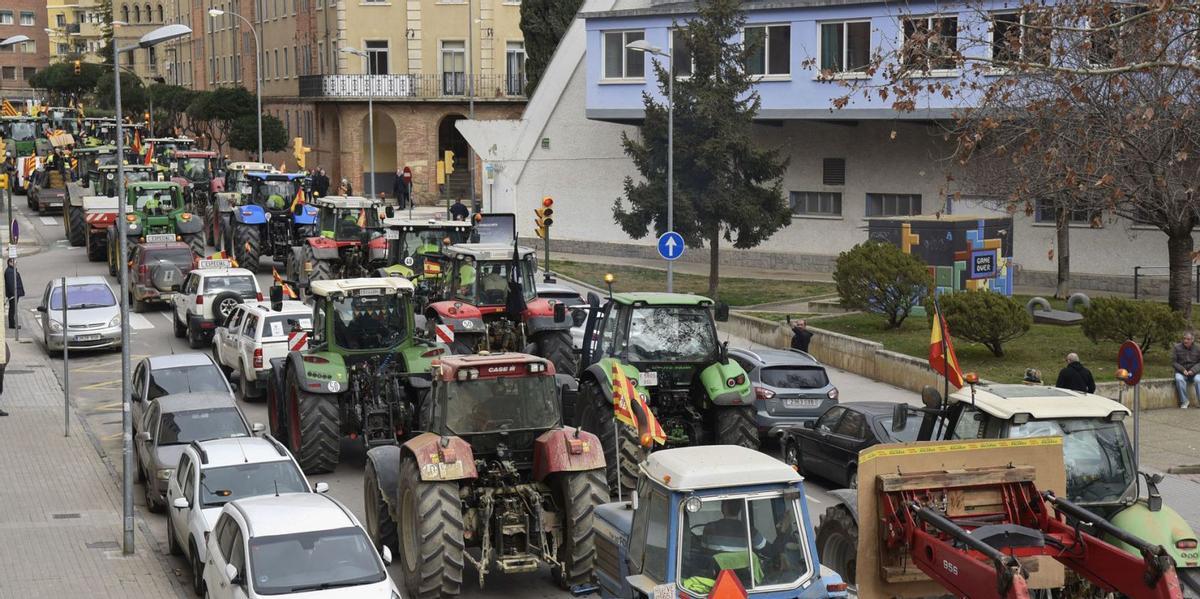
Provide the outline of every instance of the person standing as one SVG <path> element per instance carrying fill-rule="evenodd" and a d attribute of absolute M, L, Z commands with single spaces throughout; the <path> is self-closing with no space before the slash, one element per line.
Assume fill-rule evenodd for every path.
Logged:
<path fill-rule="evenodd" d="M 328 195 L 330 181 L 323 168 L 319 167 L 316 169 L 316 173 L 312 178 L 311 185 L 314 192 L 320 197 Z"/>
<path fill-rule="evenodd" d="M 1096 387 L 1092 373 L 1080 362 L 1077 354 L 1073 352 L 1066 355 L 1066 366 L 1059 372 L 1055 387 L 1087 393 L 1095 393 Z"/>
<path fill-rule="evenodd" d="M 1196 387 L 1197 398 L 1200 402 L 1200 380 L 1195 376 L 1200 369 L 1200 347 L 1196 347 L 1194 333 L 1189 331 L 1184 334 L 1180 343 L 1176 344 L 1173 349 L 1172 360 L 1172 365 L 1175 372 L 1174 376 L 1180 409 L 1187 409 L 1189 404 L 1188 385 Z"/>
<path fill-rule="evenodd" d="M 400 210 L 406 209 L 409 201 L 409 191 L 403 168 L 397 168 L 396 175 L 393 185 L 393 192 L 398 204 L 397 208 Z"/>
<path fill-rule="evenodd" d="M 350 182 L 347 178 L 342 178 L 339 185 L 338 191 L 338 195 L 345 196 L 349 196 L 353 195 L 353 190 L 352 186 Z"/>
<path fill-rule="evenodd" d="M 467 221 L 470 215 L 470 210 L 463 203 L 461 198 L 457 198 L 449 210 L 452 220 L 461 221 Z"/>
<path fill-rule="evenodd" d="M 801 319 L 791 324 L 790 315 L 787 319 L 791 325 L 793 336 L 791 342 L 791 348 L 808 353 L 811 340 L 813 336 L 812 332 L 807 330 L 806 319 Z"/>
<path fill-rule="evenodd" d="M 4 274 L 5 290 L 6 298 L 7 302 L 6 306 L 8 318 L 8 327 L 14 330 L 17 326 L 18 309 L 17 306 L 19 299 L 25 295 L 23 284 L 19 271 L 16 269 L 14 260 L 10 258 L 7 262 L 7 267 Z"/>

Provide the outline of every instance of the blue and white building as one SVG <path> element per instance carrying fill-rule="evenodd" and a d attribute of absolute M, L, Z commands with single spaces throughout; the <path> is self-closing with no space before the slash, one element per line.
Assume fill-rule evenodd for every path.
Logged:
<path fill-rule="evenodd" d="M 866 239 L 866 218 L 950 211 L 956 214 L 993 214 L 982 197 L 949 199 L 946 158 L 954 148 L 944 140 L 941 123 L 950 118 L 959 101 L 936 97 L 922 98 L 915 111 L 900 113 L 889 102 L 858 95 L 843 109 L 833 109 L 833 99 L 847 94 L 846 86 L 818 78 L 820 68 L 836 70 L 843 79 L 867 78 L 859 69 L 875 50 L 895 50 L 912 27 L 928 27 L 954 39 L 964 53 L 989 52 L 993 15 L 1011 13 L 1016 4 L 999 0 L 985 13 L 958 3 L 912 0 L 903 3 L 853 0 L 747 0 L 744 38 L 762 39 L 761 49 L 749 67 L 762 78 L 756 86 L 763 101 L 755 133 L 761 145 L 781 148 L 791 161 L 782 183 L 793 211 L 793 223 L 753 250 L 723 249 L 722 258 L 726 263 L 810 271 L 830 271 L 837 254 Z M 532 212 L 545 195 L 556 199 L 554 234 L 556 248 L 613 255 L 654 256 L 654 237 L 631 241 L 612 219 L 612 203 L 623 196 L 622 179 L 639 176 L 619 144 L 622 132 L 636 137 L 643 114 L 642 93 L 659 95 L 650 56 L 624 47 L 639 38 L 673 53 L 676 76 L 688 76 L 686 53 L 671 42 L 673 26 L 694 16 L 695 2 L 658 0 L 588 0 L 556 52 L 551 64 L 520 121 L 463 122 L 458 126 L 485 164 L 485 209 L 517 213 L 521 236 L 531 236 Z M 1072 272 L 1076 288 L 1129 289 L 1134 266 L 1166 266 L 1166 236 L 1154 229 L 1106 215 L 1103 228 L 1093 229 L 1082 216 L 1071 237 Z M 1017 285 L 1053 286 L 1056 253 L 1052 212 L 1036 209 L 1032 215 L 1015 214 L 1014 253 Z M 962 77 L 951 62 L 930 65 L 930 78 Z M 707 251 L 691 251 L 684 259 L 707 260 Z"/>

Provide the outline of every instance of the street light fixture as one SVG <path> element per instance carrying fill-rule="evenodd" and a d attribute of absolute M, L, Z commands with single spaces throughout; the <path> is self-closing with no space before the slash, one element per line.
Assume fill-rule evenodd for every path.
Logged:
<path fill-rule="evenodd" d="M 115 34 L 113 41 L 114 100 L 116 128 L 117 178 L 118 215 L 116 227 L 123 227 L 127 225 L 125 196 L 123 123 L 121 102 L 120 53 L 140 48 L 147 48 L 189 35 L 192 30 L 185 25 L 173 24 L 155 29 L 142 36 L 136 45 L 121 48 L 117 43 Z M 123 553 L 127 555 L 134 553 L 133 504 L 132 498 L 133 480 L 132 427 L 130 403 L 130 387 L 129 320 L 123 317 L 121 325 L 122 420 L 123 456 Z M 117 263 L 120 267 L 120 302 L 122 314 L 129 314 L 129 289 L 128 270 L 125 266 L 128 259 L 128 237 L 123 231 L 118 233 L 118 258 Z"/>
<path fill-rule="evenodd" d="M 669 80 L 668 89 L 668 125 L 667 190 L 667 224 L 666 229 L 669 233 L 674 231 L 673 220 L 673 116 L 674 109 L 673 92 L 675 77 L 673 71 L 672 56 L 661 48 L 653 45 L 643 39 L 630 42 L 624 48 L 665 58 Z M 666 289 L 668 293 L 673 292 L 673 260 L 667 260 L 667 274 Z"/>
<path fill-rule="evenodd" d="M 356 55 L 366 59 L 368 79 L 367 81 L 368 89 L 368 114 L 370 170 L 369 187 L 369 198 L 376 199 L 375 182 L 375 172 L 376 174 L 374 131 L 373 122 L 373 91 L 374 87 L 370 77 L 374 74 L 372 62 L 369 55 L 366 51 L 359 50 L 352 47 L 344 47 L 340 50 L 345 53 Z"/>
<path fill-rule="evenodd" d="M 31 38 L 23 34 L 19 34 L 3 39 L 5 40 L 0 40 L 0 47 L 4 47 L 21 43 L 32 41 Z"/>
<path fill-rule="evenodd" d="M 255 44 L 256 54 L 255 68 L 256 72 L 257 133 L 257 146 L 258 162 L 263 162 L 262 106 L 262 90 L 261 65 L 263 58 L 260 46 L 259 35 L 252 22 L 237 12 L 232 12 L 231 14 L 244 21 L 251 30 Z M 225 10 L 213 8 L 207 11 L 210 17 L 215 18 L 228 14 Z"/>

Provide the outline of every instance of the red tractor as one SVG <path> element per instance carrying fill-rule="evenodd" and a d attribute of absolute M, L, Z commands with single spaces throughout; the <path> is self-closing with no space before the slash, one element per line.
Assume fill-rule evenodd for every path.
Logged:
<path fill-rule="evenodd" d="M 556 300 L 537 297 L 534 273 L 537 269 L 533 248 L 491 243 L 467 243 L 447 246 L 437 258 L 441 277 L 424 312 L 427 325 L 433 335 L 449 345 L 454 353 L 467 354 L 483 351 L 523 351 L 551 360 L 559 373 L 575 376 L 579 365 L 572 348 L 571 325 L 566 304 Z M 519 291 L 522 297 L 514 304 L 523 305 L 524 310 L 514 315 L 510 293 Z"/>
<path fill-rule="evenodd" d="M 561 586 L 568 588 L 590 582 L 597 553 L 593 525 L 594 509 L 608 500 L 603 451 L 595 434 L 563 426 L 554 366 L 542 358 L 518 353 L 447 356 L 434 366 L 432 386 L 418 410 L 418 434 L 400 446 L 380 446 L 368 451 L 364 489 L 368 531 L 374 543 L 399 553 L 409 598 L 423 599 L 459 595 L 467 562 L 477 570 L 481 588 L 488 572 L 514 573 L 531 572 L 548 563 Z"/>

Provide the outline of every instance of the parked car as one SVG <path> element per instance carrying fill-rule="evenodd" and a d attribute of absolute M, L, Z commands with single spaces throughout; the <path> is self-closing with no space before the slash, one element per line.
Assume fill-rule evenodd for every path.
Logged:
<path fill-rule="evenodd" d="M 253 273 L 246 269 L 228 267 L 229 261 L 219 260 L 205 260 L 200 262 L 201 267 L 190 271 L 185 277 L 173 301 L 173 334 L 178 338 L 186 337 L 191 348 L 196 350 L 212 338 L 212 334 L 218 324 L 226 319 L 237 305 L 247 301 L 263 301 L 263 294 Z M 211 262 L 217 267 L 208 267 Z"/>
<path fill-rule="evenodd" d="M 139 478 L 144 480 L 147 508 L 157 513 L 165 503 L 167 483 L 179 462 L 185 447 L 192 442 L 219 438 L 248 437 L 265 429 L 261 423 L 249 424 L 230 396 L 221 394 L 205 393 L 186 393 L 161 397 L 151 401 L 142 418 L 140 430 L 136 435 L 134 448 L 139 468 Z"/>
<path fill-rule="evenodd" d="M 213 393 L 224 394 L 232 398 L 233 392 L 228 381 L 211 357 L 205 354 L 190 353 L 147 357 L 141 360 L 135 367 L 132 378 L 132 410 L 135 433 L 140 432 L 140 424 L 141 418 L 150 401 L 163 396 L 187 393 Z"/>
<path fill-rule="evenodd" d="M 67 334 L 63 332 L 63 307 L 62 278 L 56 278 L 47 283 L 37 310 L 42 313 L 43 343 L 51 355 L 62 351 L 65 337 L 70 349 L 121 348 L 121 312 L 115 294 L 104 278 L 100 276 L 66 277 L 67 321 Z"/>
<path fill-rule="evenodd" d="M 729 357 L 739 363 L 747 373 L 755 391 L 756 422 L 761 438 L 779 438 L 781 427 L 787 427 L 812 421 L 838 403 L 839 392 L 831 382 L 823 365 L 809 354 L 796 350 L 730 348 Z"/>
<path fill-rule="evenodd" d="M 132 245 L 128 264 L 129 272 L 129 302 L 134 312 L 144 312 L 150 303 L 165 303 L 193 267 L 193 254 L 189 244 L 182 242 L 155 242 Z"/>
<path fill-rule="evenodd" d="M 276 440 L 268 436 L 261 438 L 231 438 L 194 442 L 185 446 L 174 475 L 168 481 L 167 502 L 171 507 L 168 517 L 167 539 L 168 549 L 172 555 L 181 555 L 191 564 L 193 591 L 203 597 L 203 566 L 206 560 L 206 541 L 223 506 L 231 501 L 247 497 L 279 493 L 308 492 L 311 486 L 291 454 Z M 315 493 L 328 491 L 328 484 L 322 482 L 311 488 Z"/>
<path fill-rule="evenodd" d="M 236 306 L 225 323 L 215 331 L 213 341 L 213 358 L 227 375 L 236 375 L 238 398 L 245 401 L 262 396 L 270 380 L 271 359 L 286 357 L 290 349 L 288 345 L 289 334 L 295 326 L 309 335 L 312 330 L 313 308 L 299 301 L 285 301 L 278 312 L 271 310 L 269 305 L 262 303 L 247 303 Z"/>
<path fill-rule="evenodd" d="M 360 523 L 346 507 L 327 495 L 311 493 L 294 493 L 238 499 L 225 505 L 209 538 L 204 576 L 208 596 L 212 599 L 253 598 L 268 596 L 302 596 L 308 599 L 331 598 L 398 599 L 400 595 L 386 569 L 392 558 L 390 548 L 376 549 Z"/>
<path fill-rule="evenodd" d="M 843 487 L 857 488 L 858 452 L 877 444 L 910 442 L 915 440 L 921 424 L 922 416 L 919 412 L 910 411 L 903 431 L 893 432 L 891 428 L 895 403 L 877 401 L 844 402 L 832 407 L 816 420 L 784 429 L 781 440 L 785 462 L 797 468 L 799 473 L 820 477 Z"/>

